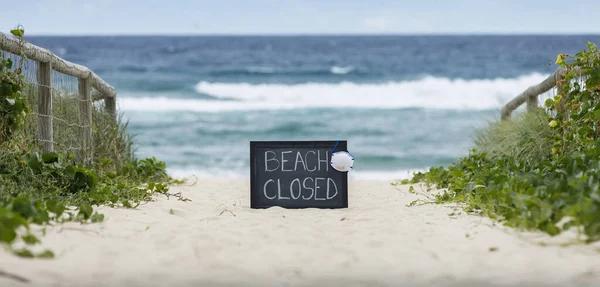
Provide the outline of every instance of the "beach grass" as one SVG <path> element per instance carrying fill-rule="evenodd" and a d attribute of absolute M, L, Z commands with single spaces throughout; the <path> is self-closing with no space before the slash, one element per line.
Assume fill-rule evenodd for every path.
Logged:
<path fill-rule="evenodd" d="M 525 163 L 531 166 L 537 165 L 544 160 L 551 153 L 553 145 L 552 136 L 552 130 L 548 125 L 549 117 L 545 110 L 537 110 L 539 111 L 528 113 L 521 113 L 508 120 L 504 121 L 489 122 L 486 127 L 476 130 L 474 143 L 476 148 L 479 152 L 485 153 L 490 158 L 497 159 L 505 157 L 512 158 L 520 158 Z"/>

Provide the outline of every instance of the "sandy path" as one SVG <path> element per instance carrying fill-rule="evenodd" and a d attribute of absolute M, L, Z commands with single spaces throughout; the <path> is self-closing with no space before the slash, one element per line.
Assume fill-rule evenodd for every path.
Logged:
<path fill-rule="evenodd" d="M 181 192 L 193 202 L 161 199 L 133 210 L 102 208 L 106 218 L 104 223 L 87 225 L 71 224 L 49 227 L 43 241 L 44 246 L 55 251 L 57 258 L 53 260 L 29 260 L 17 258 L 0 250 L 0 270 L 28 278 L 30 283 L 23 283 L 0 276 L 0 286 L 532 286 L 600 286 L 600 254 L 596 246 L 544 247 L 531 243 L 533 236 L 544 241 L 548 237 L 538 234 L 520 234 L 492 224 L 489 220 L 475 216 L 451 215 L 453 209 L 447 206 L 429 205 L 410 207 L 405 206 L 416 198 L 405 185 L 398 189 L 383 181 L 350 181 L 350 208 L 342 210 L 287 210 L 279 208 L 256 210 L 249 209 L 248 180 L 200 179 L 195 186 L 172 188 Z"/>

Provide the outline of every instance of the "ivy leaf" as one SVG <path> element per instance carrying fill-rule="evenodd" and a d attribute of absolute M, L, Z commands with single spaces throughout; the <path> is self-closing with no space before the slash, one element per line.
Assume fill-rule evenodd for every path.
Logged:
<path fill-rule="evenodd" d="M 91 222 L 94 223 L 102 222 L 104 219 L 104 214 L 101 214 L 96 212 L 96 213 L 93 214 L 90 219 L 91 219 Z"/>
<path fill-rule="evenodd" d="M 23 217 L 24 218 L 30 218 L 34 217 L 37 212 L 34 206 L 29 198 L 24 196 L 19 196 L 12 201 L 12 207 L 13 211 L 17 213 Z"/>
<path fill-rule="evenodd" d="M 64 212 L 66 208 L 65 207 L 64 205 L 60 203 L 56 200 L 55 199 L 51 199 L 51 200 L 46 201 L 46 206 L 48 210 L 49 211 L 55 214 L 57 218 L 61 216 Z"/>
<path fill-rule="evenodd" d="M 15 99 L 10 98 L 6 98 L 6 101 L 12 106 L 14 106 L 16 101 L 15 100 Z"/>
<path fill-rule="evenodd" d="M 86 220 L 90 218 L 92 214 L 93 210 L 93 209 L 90 205 L 86 204 L 82 204 L 79 208 L 80 208 L 78 215 L 82 215 L 85 220 L 86 218 Z"/>
<path fill-rule="evenodd" d="M 549 234 L 549 235 L 554 236 L 560 233 L 561 230 L 554 224 L 550 222 L 547 222 L 545 226 L 541 227 L 541 229 Z"/>
<path fill-rule="evenodd" d="M 26 234 L 21 237 L 26 244 L 31 245 L 37 244 L 40 243 L 40 240 L 35 236 L 31 234 Z"/>
<path fill-rule="evenodd" d="M 45 153 L 42 155 L 42 159 L 44 163 L 52 163 L 57 162 L 59 157 L 57 153 L 53 152 L 47 152 L 49 153 Z"/>
<path fill-rule="evenodd" d="M 591 89 L 596 87 L 600 85 L 600 75 L 598 75 L 597 71 L 594 71 L 593 73 L 592 71 L 590 76 L 586 81 L 586 86 Z"/>
<path fill-rule="evenodd" d="M 13 250 L 13 253 L 18 256 L 20 257 L 29 258 L 33 258 L 35 257 L 33 253 L 33 252 L 26 248 L 22 248 L 24 249 Z"/>
<path fill-rule="evenodd" d="M 555 64 L 559 65 L 564 63 L 566 54 L 558 54 Z"/>
<path fill-rule="evenodd" d="M 600 110 L 595 110 L 597 111 L 594 111 L 591 115 L 594 120 L 600 120 Z"/>
<path fill-rule="evenodd" d="M 37 258 L 46 259 L 51 259 L 55 257 L 54 253 L 50 250 L 46 250 L 40 253 L 36 256 Z"/>
<path fill-rule="evenodd" d="M 16 238 L 17 234 L 13 227 L 9 226 L 7 226 L 2 222 L 0 222 L 0 242 L 9 243 L 13 242 Z"/>
<path fill-rule="evenodd" d="M 133 207 L 129 201 L 127 200 L 122 200 L 122 203 L 125 208 L 131 208 Z"/>
<path fill-rule="evenodd" d="M 11 34 L 17 37 L 22 38 L 24 35 L 24 29 L 20 28 L 16 28 L 18 29 L 14 29 L 10 31 Z"/>

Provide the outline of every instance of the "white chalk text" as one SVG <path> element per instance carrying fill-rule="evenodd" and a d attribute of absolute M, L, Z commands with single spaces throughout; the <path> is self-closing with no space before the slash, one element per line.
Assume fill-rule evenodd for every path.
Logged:
<path fill-rule="evenodd" d="M 265 171 L 269 172 L 280 171 L 285 172 L 306 171 L 310 172 L 321 171 L 329 171 L 329 155 L 327 151 L 321 150 L 316 151 L 310 150 L 305 152 L 297 151 L 282 151 L 278 152 L 272 151 L 265 151 L 264 155 L 265 165 Z"/>
<path fill-rule="evenodd" d="M 288 182 L 284 182 L 280 179 L 268 179 L 263 186 L 263 193 L 266 198 L 272 200 L 315 200 L 329 200 L 338 195 L 338 189 L 335 182 L 332 178 L 316 177 L 307 177 L 305 178 L 296 178 Z"/>

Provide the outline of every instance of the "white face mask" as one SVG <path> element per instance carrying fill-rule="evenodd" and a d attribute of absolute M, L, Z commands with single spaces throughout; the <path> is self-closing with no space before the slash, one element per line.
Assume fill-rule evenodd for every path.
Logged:
<path fill-rule="evenodd" d="M 345 151 L 340 151 L 332 154 L 330 165 L 336 170 L 342 172 L 347 172 L 353 168 L 354 158 L 351 154 Z"/>

